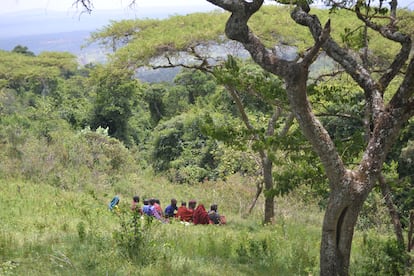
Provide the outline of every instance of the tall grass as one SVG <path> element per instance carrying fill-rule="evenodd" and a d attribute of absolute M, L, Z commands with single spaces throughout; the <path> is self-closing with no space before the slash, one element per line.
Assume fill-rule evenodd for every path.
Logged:
<path fill-rule="evenodd" d="M 191 185 L 174 185 L 163 179 L 143 175 L 135 177 L 128 185 L 127 179 L 105 190 L 78 192 L 43 184 L 37 184 L 16 180 L 0 180 L 0 218 L 2 225 L 0 232 L 0 275 L 160 275 L 183 274 L 206 275 L 316 275 L 319 271 L 319 248 L 322 213 L 315 203 L 302 203 L 295 194 L 278 199 L 275 223 L 271 225 L 262 225 L 263 214 L 260 201 L 253 214 L 244 219 L 243 211 L 249 204 L 254 191 L 237 176 L 224 183 L 209 182 Z M 130 197 L 135 194 L 146 196 L 158 196 L 165 207 L 171 197 L 187 200 L 193 198 L 206 204 L 218 202 L 221 213 L 227 216 L 228 224 L 223 226 L 210 225 L 206 226 L 185 225 L 176 221 L 165 224 L 155 221 L 150 224 L 143 220 L 135 229 L 130 223 L 134 219 L 129 209 Z M 360 271 L 367 268 L 370 255 L 365 252 L 364 236 L 357 231 L 351 272 Z M 121 191 L 120 213 L 109 212 L 107 205 L 116 190 Z M 369 237 L 375 240 L 376 234 Z"/>
<path fill-rule="evenodd" d="M 68 191 L 58 187 L 15 180 L 11 181 L 1 180 L 0 218 L 2 222 L 2 228 L 0 232 L 0 274 L 19 275 L 107 275 L 150 274 L 191 273 L 199 275 L 216 275 L 227 273 L 262 275 L 277 271 L 283 274 L 291 272 L 298 275 L 317 271 L 319 229 L 311 225 L 302 226 L 289 217 L 277 219 L 278 223 L 268 226 L 261 226 L 262 212 L 260 208 L 248 219 L 241 219 L 242 210 L 249 204 L 250 191 L 236 178 L 239 184 L 207 183 L 190 186 L 168 184 L 164 179 L 141 179 L 136 177 L 137 182 L 122 190 L 126 193 L 121 195 L 121 210 L 126 217 L 117 215 L 107 210 L 107 204 L 114 193 L 112 189 L 101 193 Z M 180 199 L 194 198 L 205 203 L 217 202 L 221 212 L 227 216 L 228 224 L 224 226 L 187 226 L 175 221 L 165 225 L 154 221 L 151 231 L 145 232 L 147 243 L 142 252 L 136 252 L 137 256 L 148 254 L 152 256 L 148 262 L 142 263 L 124 253 L 114 234 L 123 231 L 121 227 L 122 218 L 126 219 L 130 216 L 128 195 L 132 195 L 138 191 L 149 196 L 158 196 L 165 205 L 172 195 Z"/>

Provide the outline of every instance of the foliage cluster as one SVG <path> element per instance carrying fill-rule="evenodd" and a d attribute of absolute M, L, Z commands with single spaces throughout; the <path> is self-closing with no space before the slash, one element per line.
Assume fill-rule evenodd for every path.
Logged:
<path fill-rule="evenodd" d="M 407 269 L 407 265 L 410 261 L 410 257 L 403 245 L 399 243 L 394 239 L 390 237 L 385 238 L 376 236 L 369 232 L 364 234 L 361 247 L 358 249 L 367 254 L 355 258 L 356 266 L 359 270 L 354 270 L 353 274 L 358 275 L 408 275 L 413 272 L 411 267 Z"/>

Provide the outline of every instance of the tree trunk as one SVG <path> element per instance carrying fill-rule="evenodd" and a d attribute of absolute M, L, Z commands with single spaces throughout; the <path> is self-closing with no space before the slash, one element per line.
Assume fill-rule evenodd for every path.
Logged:
<path fill-rule="evenodd" d="M 272 195 L 266 195 L 265 198 L 265 214 L 264 223 L 267 224 L 271 223 L 273 222 L 274 214 L 274 196 Z"/>
<path fill-rule="evenodd" d="M 259 182 L 256 185 L 256 193 L 254 198 L 249 208 L 248 209 L 248 213 L 247 211 L 246 215 L 250 215 L 252 211 L 256 204 L 259 197 L 262 192 L 263 188 L 263 183 Z"/>
<path fill-rule="evenodd" d="M 364 198 L 360 197 L 352 199 L 351 194 L 343 190 L 342 191 L 332 192 L 329 201 L 328 207 L 325 213 L 322 229 L 322 235 L 320 253 L 320 275 L 324 276 L 341 275 L 348 275 L 351 248 L 354 231 L 359 212 L 364 202 Z"/>
<path fill-rule="evenodd" d="M 411 210 L 410 212 L 409 225 L 408 236 L 407 234 L 408 240 L 407 251 L 410 252 L 414 247 L 414 240 L 413 236 L 414 228 L 414 210 Z"/>
<path fill-rule="evenodd" d="M 264 193 L 265 195 L 265 212 L 264 223 L 272 223 L 272 222 L 274 215 L 274 199 L 275 193 L 272 191 L 274 190 L 273 183 L 272 170 L 273 162 L 266 156 L 263 161 L 263 173 L 265 189 Z"/>
<path fill-rule="evenodd" d="M 264 223 L 271 223 L 274 216 L 274 186 L 272 172 L 273 162 L 270 160 L 269 155 L 265 150 L 261 149 L 259 152 L 261 160 L 263 180 L 264 184 L 265 194 L 265 208 Z M 226 87 L 236 104 L 240 113 L 242 121 L 245 123 L 246 127 L 250 130 L 254 130 L 254 127 L 252 126 L 246 113 L 238 92 L 234 87 L 230 85 L 226 85 Z M 280 114 L 280 108 L 276 108 L 275 112 L 270 120 L 266 134 L 270 137 L 270 136 L 274 135 L 274 125 L 278 118 Z M 258 139 L 257 137 L 254 139 Z M 259 192 L 259 190 L 256 191 Z"/>

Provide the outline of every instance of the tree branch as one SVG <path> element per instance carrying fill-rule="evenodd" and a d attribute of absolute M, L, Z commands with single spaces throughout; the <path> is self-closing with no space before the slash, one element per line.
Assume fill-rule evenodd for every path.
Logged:
<path fill-rule="evenodd" d="M 399 32 L 394 20 L 391 18 L 390 24 L 386 26 L 382 26 L 373 22 L 361 13 L 359 6 L 357 5 L 355 9 L 356 14 L 359 19 L 368 27 L 382 35 L 383 37 L 395 42 L 401 43 L 401 48 L 399 53 L 395 56 L 394 60 L 389 67 L 384 75 L 382 75 L 379 81 L 379 85 L 381 86 L 381 90 L 384 91 L 385 89 L 398 73 L 409 57 L 410 51 L 411 51 L 412 43 L 410 36 Z"/>
<path fill-rule="evenodd" d="M 77 0 L 73 2 L 72 6 L 78 8 L 79 8 L 79 4 L 89 15 L 92 12 L 93 8 L 93 4 L 91 0 Z"/>
<path fill-rule="evenodd" d="M 288 134 L 287 133 L 292 125 L 295 117 L 293 112 L 290 112 L 286 119 L 285 124 L 282 130 L 280 131 L 279 136 L 280 137 L 284 137 Z"/>
<path fill-rule="evenodd" d="M 322 74 L 318 75 L 316 79 L 315 78 L 313 83 L 316 84 L 320 82 L 323 82 L 325 77 L 329 77 L 331 78 L 336 77 L 336 76 L 341 74 L 345 72 L 344 71 L 342 68 L 342 70 L 338 70 L 332 71 L 329 73 Z"/>
<path fill-rule="evenodd" d="M 273 136 L 274 134 L 274 130 L 275 124 L 279 118 L 281 114 L 281 108 L 277 106 L 275 106 L 275 110 L 273 114 L 272 115 L 271 119 L 269 120 L 267 129 L 266 134 L 268 136 Z"/>
<path fill-rule="evenodd" d="M 355 58 L 342 48 L 341 48 L 330 36 L 322 46 L 326 53 L 344 68 L 347 73 L 353 78 L 364 91 L 368 110 L 370 114 L 372 114 L 374 121 L 384 109 L 384 105 L 381 92 L 378 85 L 371 75 L 369 71 L 357 62 Z M 318 18 L 314 15 L 309 15 L 308 13 L 297 7 L 292 11 L 291 16 L 296 23 L 308 27 L 315 41 L 318 41 L 323 31 L 322 27 Z"/>
<path fill-rule="evenodd" d="M 315 115 L 319 117 L 325 116 L 328 117 L 336 117 L 349 119 L 357 121 L 362 124 L 363 124 L 363 120 L 362 120 L 358 117 L 350 115 L 351 114 L 339 113 L 334 113 L 336 114 L 330 113 L 320 113 Z"/>
<path fill-rule="evenodd" d="M 402 83 L 397 91 L 394 95 L 389 104 L 389 108 L 400 109 L 404 108 L 409 113 L 413 114 L 414 90 L 414 57 L 412 57 L 406 71 L 406 73 Z"/>
<path fill-rule="evenodd" d="M 254 127 L 252 126 L 246 113 L 241 100 L 238 92 L 233 86 L 229 85 L 225 85 L 225 88 L 228 90 L 236 104 L 237 107 L 240 113 L 242 120 L 246 126 L 248 130 L 254 131 Z"/>
<path fill-rule="evenodd" d="M 325 42 L 329 38 L 331 29 L 330 26 L 330 18 L 326 23 L 320 35 L 313 46 L 305 55 L 302 62 L 308 66 L 313 62 L 318 54 L 320 49 Z"/>
<path fill-rule="evenodd" d="M 248 20 L 255 10 L 260 7 L 263 1 L 253 1 L 258 5 L 253 9 L 249 9 L 246 1 L 216 0 L 210 2 L 224 8 L 232 13 L 226 24 L 226 36 L 231 39 L 241 42 L 245 48 L 251 55 L 254 61 L 265 70 L 281 77 L 286 81 L 286 88 L 289 100 L 294 113 L 305 135 L 314 147 L 326 167 L 326 171 L 330 180 L 332 185 L 340 185 L 336 180 L 341 178 L 345 173 L 345 169 L 342 161 L 327 131 L 314 115 L 306 94 L 306 83 L 308 79 L 308 67 L 314 56 L 317 52 L 318 47 L 313 48 L 306 61 L 290 61 L 279 58 L 273 51 L 267 49 L 261 41 L 249 28 L 247 24 Z M 322 32 L 322 27 L 314 40 L 319 42 L 319 38 L 323 38 L 321 41 L 326 39 Z M 324 33 L 329 35 L 329 32 Z"/>
<path fill-rule="evenodd" d="M 250 3 L 246 1 L 238 0 L 207 0 L 207 1 L 228 11 L 231 12 L 231 16 L 226 23 L 225 32 L 228 38 L 242 43 L 245 48 L 251 55 L 254 61 L 267 71 L 279 76 L 286 76 L 289 62 L 278 58 L 276 54 L 266 48 L 259 38 L 250 30 L 247 24 L 249 19 L 262 5 L 264 1 L 262 0 L 255 0 Z"/>

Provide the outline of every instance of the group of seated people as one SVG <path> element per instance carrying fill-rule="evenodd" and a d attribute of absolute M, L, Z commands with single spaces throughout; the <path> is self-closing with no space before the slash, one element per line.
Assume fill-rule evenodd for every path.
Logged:
<path fill-rule="evenodd" d="M 186 202 L 181 202 L 181 206 L 177 207 L 177 200 L 173 198 L 168 206 L 163 211 L 159 200 L 154 198 L 150 199 L 144 199 L 142 208 L 139 205 L 139 196 L 134 196 L 132 201 L 131 210 L 138 212 L 143 215 L 151 216 L 161 221 L 166 222 L 170 219 L 174 218 L 184 222 L 192 223 L 196 225 L 199 224 L 225 224 L 226 222 L 225 216 L 220 215 L 218 212 L 218 208 L 217 204 L 212 204 L 209 211 L 206 210 L 203 204 L 197 204 L 196 200 L 190 200 L 188 203 L 188 208 Z"/>

